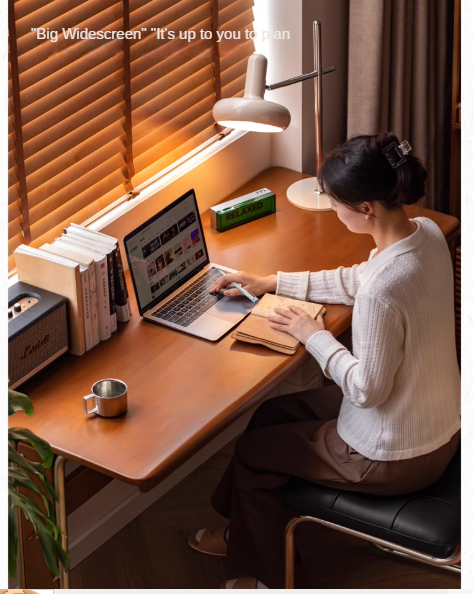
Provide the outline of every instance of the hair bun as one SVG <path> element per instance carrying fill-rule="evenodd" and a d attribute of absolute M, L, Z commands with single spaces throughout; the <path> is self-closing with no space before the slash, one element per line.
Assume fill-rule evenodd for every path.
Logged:
<path fill-rule="evenodd" d="M 362 202 L 379 201 L 388 211 L 418 202 L 425 195 L 425 184 L 427 173 L 420 160 L 410 153 L 406 155 L 406 161 L 394 169 L 382 151 L 392 143 L 400 144 L 398 137 L 392 132 L 384 132 L 372 136 L 362 135 L 351 138 L 337 147 L 326 156 L 318 177 L 323 190 L 330 194 L 333 198 L 356 210 Z"/>

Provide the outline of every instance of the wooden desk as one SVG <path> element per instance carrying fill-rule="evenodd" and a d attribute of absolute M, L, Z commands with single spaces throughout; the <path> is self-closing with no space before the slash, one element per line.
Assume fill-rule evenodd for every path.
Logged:
<path fill-rule="evenodd" d="M 131 285 L 128 281 L 133 313 L 130 323 L 122 324 L 109 340 L 101 343 L 81 357 L 66 355 L 20 387 L 34 402 L 34 415 L 28 418 L 18 414 L 10 418 L 10 424 L 27 427 L 48 441 L 55 452 L 113 477 L 139 486 L 144 492 L 152 487 L 304 362 L 308 356 L 303 348 L 292 358 L 260 347 L 237 343 L 228 335 L 214 344 L 142 320 L 138 313 Z M 264 172 L 228 197 L 234 197 L 266 186 L 276 192 L 278 213 L 221 234 L 209 228 L 209 212 L 203 213 L 202 219 L 211 261 L 258 274 L 267 274 L 282 270 L 287 271 L 332 269 L 340 265 L 349 266 L 364 261 L 374 245 L 370 236 L 353 234 L 339 221 L 335 212 L 312 213 L 298 209 L 288 203 L 284 192 L 290 184 L 306 176 L 283 168 L 273 168 Z M 127 383 L 129 390 L 129 410 L 124 418 L 114 420 L 84 415 L 82 399 L 96 380 L 114 376 Z M 337 336 L 350 325 L 351 308 L 344 306 L 328 306 L 325 321 L 327 329 Z M 428 216 L 437 222 L 447 237 L 460 225 L 456 218 L 415 207 L 409 207 L 409 216 Z"/>
<path fill-rule="evenodd" d="M 138 485 L 143 492 L 149 490 L 196 452 L 308 359 L 305 348 L 291 358 L 260 347 L 236 342 L 228 335 L 215 344 L 142 321 L 138 313 L 131 283 L 128 282 L 133 313 L 130 323 L 120 325 L 111 338 L 80 357 L 66 355 L 19 388 L 34 401 L 34 415 L 29 418 L 19 414 L 10 418 L 10 425 L 27 427 L 48 441 L 55 453 L 125 482 Z M 232 198 L 266 186 L 277 194 L 277 213 L 222 234 L 209 228 L 209 212 L 203 213 L 202 219 L 211 261 L 234 268 L 260 274 L 288 271 L 330 269 L 341 265 L 348 266 L 364 261 L 374 245 L 370 236 L 352 234 L 339 222 L 335 212 L 312 213 L 293 207 L 286 199 L 286 188 L 305 175 L 282 168 L 270 168 L 227 197 Z M 96 380 L 110 377 L 119 378 L 128 384 L 129 411 L 124 418 L 108 419 L 84 415 L 82 399 Z M 326 326 L 336 337 L 351 324 L 351 307 L 329 305 L 325 319 Z M 427 216 L 437 222 L 447 237 L 460 225 L 453 217 L 415 207 L 408 207 L 409 216 Z"/>

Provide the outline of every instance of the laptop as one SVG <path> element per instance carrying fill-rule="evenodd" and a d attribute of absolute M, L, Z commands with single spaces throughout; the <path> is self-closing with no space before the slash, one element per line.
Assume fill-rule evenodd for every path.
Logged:
<path fill-rule="evenodd" d="M 245 297 L 225 297 L 222 292 L 212 296 L 208 290 L 221 275 L 218 270 L 228 273 L 237 271 L 224 266 L 210 263 L 194 190 L 189 191 L 124 237 L 124 246 L 140 315 L 146 320 L 166 326 L 182 332 L 212 341 L 218 340 L 242 320 L 255 305 Z"/>

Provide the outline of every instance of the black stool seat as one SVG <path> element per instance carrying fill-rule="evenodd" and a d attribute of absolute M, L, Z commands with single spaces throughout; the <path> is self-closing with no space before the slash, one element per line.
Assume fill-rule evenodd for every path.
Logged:
<path fill-rule="evenodd" d="M 284 506 L 300 515 L 315 517 L 408 548 L 442 559 L 449 557 L 460 543 L 461 520 L 460 515 L 460 478 L 461 462 L 460 447 L 441 479 L 433 485 L 421 491 L 401 496 L 383 496 L 363 494 L 324 487 L 298 478 L 291 478 L 285 489 L 284 496 Z"/>

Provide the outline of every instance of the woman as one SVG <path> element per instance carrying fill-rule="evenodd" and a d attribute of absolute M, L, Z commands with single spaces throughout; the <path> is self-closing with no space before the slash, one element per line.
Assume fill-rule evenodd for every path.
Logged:
<path fill-rule="evenodd" d="M 408 219 L 402 205 L 416 203 L 424 194 L 426 171 L 416 158 L 403 152 L 394 133 L 354 137 L 335 149 L 326 158 L 318 178 L 340 220 L 354 233 L 371 233 L 376 245 L 367 262 L 348 268 L 317 272 L 283 273 L 262 278 L 245 273 L 225 275 L 210 290 L 222 290 L 231 282 L 238 282 L 257 295 L 272 291 L 297 299 L 353 305 L 353 355 L 326 330 L 321 316 L 314 320 L 299 308 L 277 309 L 269 319 L 270 327 L 290 334 L 302 342 L 319 363 L 325 375 L 338 385 L 271 399 L 263 403 L 255 413 L 244 435 L 238 440 L 232 460 L 212 498 L 213 507 L 230 521 L 230 528 L 202 529 L 189 536 L 189 545 L 203 553 L 225 555 L 242 575 L 253 576 L 224 583 L 222 588 L 284 588 L 284 528 L 291 515 L 281 504 L 281 490 L 292 475 L 326 486 L 381 495 L 394 495 L 417 491 L 439 480 L 458 447 L 460 422 L 460 380 L 455 348 L 452 262 L 445 239 L 437 225 L 428 218 Z M 230 289 L 225 294 L 234 296 L 238 291 Z"/>

